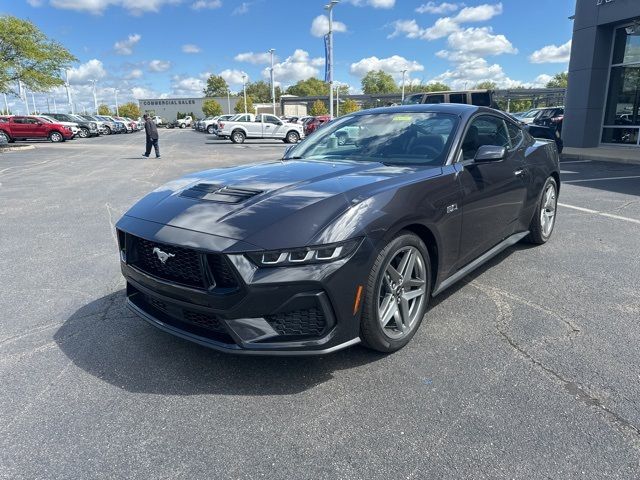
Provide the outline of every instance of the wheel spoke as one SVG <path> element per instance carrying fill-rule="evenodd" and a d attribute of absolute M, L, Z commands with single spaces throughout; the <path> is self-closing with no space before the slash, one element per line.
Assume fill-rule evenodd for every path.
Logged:
<path fill-rule="evenodd" d="M 404 286 L 408 288 L 411 287 L 419 287 L 423 285 L 424 285 L 425 281 L 421 279 L 417 278 L 413 278 L 407 279 L 405 278 Z"/>
<path fill-rule="evenodd" d="M 408 291 L 403 294 L 401 297 L 407 301 L 418 297 L 424 294 L 425 291 L 423 286 L 414 290 Z"/>
<path fill-rule="evenodd" d="M 389 275 L 391 278 L 391 280 L 397 283 L 400 282 L 401 275 L 390 263 L 387 267 L 386 271 Z"/>
<path fill-rule="evenodd" d="M 411 278 L 414 268 L 417 255 L 413 249 L 408 251 L 407 256 L 408 258 L 404 270 L 401 271 L 401 273 L 405 282 Z"/>
<path fill-rule="evenodd" d="M 394 316 L 398 311 L 397 304 L 394 298 L 390 293 L 384 299 L 382 303 L 379 308 L 380 312 L 380 320 L 383 328 L 386 327 L 389 322 Z"/>
<path fill-rule="evenodd" d="M 411 321 L 410 314 L 409 304 L 407 299 L 403 297 L 400 297 L 400 306 L 399 313 L 401 317 L 402 326 L 401 331 L 403 331 L 410 326 Z"/>

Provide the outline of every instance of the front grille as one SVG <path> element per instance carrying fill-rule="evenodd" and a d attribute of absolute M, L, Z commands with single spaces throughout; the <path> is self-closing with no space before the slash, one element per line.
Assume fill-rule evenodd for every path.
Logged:
<path fill-rule="evenodd" d="M 190 286 L 203 288 L 204 284 L 204 278 L 202 264 L 200 255 L 197 251 L 181 247 L 149 241 L 138 237 L 133 237 L 134 241 L 134 248 L 136 255 L 134 265 L 143 271 L 157 277 Z M 158 254 L 165 254 L 169 256 L 164 263 L 159 259 Z"/>
<path fill-rule="evenodd" d="M 265 320 L 281 335 L 292 336 L 320 336 L 326 330 L 326 320 L 322 311 L 317 308 L 306 309 L 264 316 Z"/>
<path fill-rule="evenodd" d="M 207 329 L 218 332 L 226 332 L 220 321 L 216 317 L 202 313 L 188 310 L 183 310 L 183 317 L 185 321 Z"/>
<path fill-rule="evenodd" d="M 119 240 L 121 247 L 125 244 L 130 251 L 126 256 L 129 264 L 148 274 L 161 279 L 192 287 L 203 289 L 213 286 L 217 289 L 228 291 L 237 289 L 239 285 L 237 278 L 230 264 L 223 254 L 216 253 L 204 254 L 192 249 L 151 241 L 131 235 L 126 235 L 128 241 L 119 233 Z M 165 263 L 161 261 L 160 257 L 165 258 Z"/>

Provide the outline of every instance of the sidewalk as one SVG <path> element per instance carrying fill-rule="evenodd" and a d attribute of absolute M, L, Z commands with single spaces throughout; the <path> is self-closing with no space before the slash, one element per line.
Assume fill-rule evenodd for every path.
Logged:
<path fill-rule="evenodd" d="M 640 148 L 628 147 L 603 147 L 592 148 L 579 148 L 565 147 L 562 154 L 562 160 L 585 160 L 606 161 L 618 163 L 632 164 L 636 164 L 640 165 Z"/>

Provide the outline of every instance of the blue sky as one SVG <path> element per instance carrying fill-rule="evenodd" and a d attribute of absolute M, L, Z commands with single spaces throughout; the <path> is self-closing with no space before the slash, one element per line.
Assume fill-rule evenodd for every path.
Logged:
<path fill-rule="evenodd" d="M 118 87 L 120 101 L 142 98 L 199 95 L 208 73 L 223 74 L 233 90 L 240 90 L 242 71 L 252 80 L 268 79 L 268 48 L 276 48 L 276 81 L 285 86 L 310 76 L 323 77 L 324 50 L 322 36 L 327 24 L 322 0 L 0 0 L 0 12 L 31 20 L 48 35 L 68 47 L 80 59 L 69 74 L 75 101 L 92 105 L 90 80 L 97 79 L 99 100 L 113 105 L 113 88 Z M 349 85 L 354 92 L 359 90 L 361 77 L 370 69 L 384 69 L 400 81 L 402 69 L 406 68 L 414 81 L 443 81 L 456 88 L 471 87 L 481 80 L 492 80 L 504 87 L 541 85 L 553 74 L 567 70 L 572 24 L 568 17 L 574 13 L 574 0 L 431 1 L 425 0 L 342 0 L 334 9 L 335 80 Z M 36 94 L 36 102 L 42 102 L 46 96 L 65 101 L 64 91 L 59 90 L 48 95 Z"/>

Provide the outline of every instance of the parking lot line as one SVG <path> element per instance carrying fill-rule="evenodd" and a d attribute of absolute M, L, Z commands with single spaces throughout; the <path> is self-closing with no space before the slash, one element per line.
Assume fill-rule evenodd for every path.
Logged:
<path fill-rule="evenodd" d="M 605 212 L 601 212 L 594 210 L 582 207 L 575 206 L 561 203 L 558 203 L 558 205 L 563 207 L 572 209 L 586 213 L 594 214 L 606 217 L 629 222 L 640 224 L 640 220 L 622 216 L 611 214 Z"/>
<path fill-rule="evenodd" d="M 640 175 L 633 175 L 635 176 L 631 176 L 609 177 L 605 177 L 589 179 L 571 180 L 561 182 L 563 183 L 579 183 L 597 181 L 620 180 L 625 179 L 629 179 L 640 178 Z"/>

